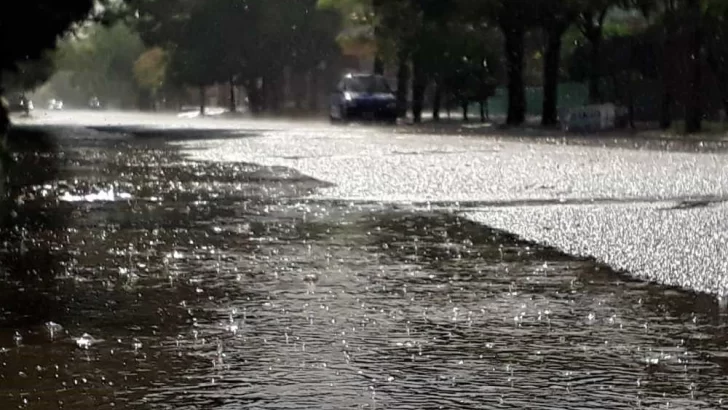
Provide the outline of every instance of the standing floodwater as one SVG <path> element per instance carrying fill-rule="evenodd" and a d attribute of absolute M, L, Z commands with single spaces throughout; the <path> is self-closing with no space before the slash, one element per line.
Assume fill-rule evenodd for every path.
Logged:
<path fill-rule="evenodd" d="M 326 185 L 289 169 L 230 163 L 199 163 L 186 160 L 165 140 L 202 137 L 194 132 L 125 133 L 121 130 L 93 131 L 70 129 L 53 129 L 51 140 L 26 138 L 22 148 L 39 154 L 23 155 L 17 190 L 22 201 L 4 205 L 3 238 L 8 238 L 2 257 L 0 321 L 0 408 L 71 409 L 139 408 L 180 409 L 261 409 L 370 408 L 393 409 L 512 408 L 719 408 L 728 398 L 728 362 L 725 322 L 712 299 L 630 280 L 588 260 L 576 260 L 552 250 L 532 246 L 444 212 L 422 212 L 345 202 L 309 202 L 296 200 Z"/>

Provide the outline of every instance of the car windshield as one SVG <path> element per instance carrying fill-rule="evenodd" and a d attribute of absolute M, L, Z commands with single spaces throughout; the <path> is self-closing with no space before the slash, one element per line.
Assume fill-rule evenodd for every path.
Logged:
<path fill-rule="evenodd" d="M 389 93 L 391 91 L 385 79 L 378 76 L 358 76 L 347 79 L 346 84 L 346 90 L 354 92 L 379 93 Z"/>

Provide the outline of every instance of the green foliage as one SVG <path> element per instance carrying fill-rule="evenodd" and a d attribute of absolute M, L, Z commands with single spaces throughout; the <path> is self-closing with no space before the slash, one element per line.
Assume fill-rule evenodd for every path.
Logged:
<path fill-rule="evenodd" d="M 144 52 L 134 63 L 133 69 L 135 78 L 138 84 L 141 88 L 155 93 L 164 86 L 167 72 L 167 66 L 169 61 L 167 52 L 160 47 L 154 47 Z"/>
<path fill-rule="evenodd" d="M 375 21 L 374 6 L 371 0 L 317 0 L 317 7 L 321 10 L 339 12 L 342 30 L 335 38 L 345 54 L 363 57 L 371 57 L 375 55 L 378 49 L 375 34 L 375 27 L 378 23 Z"/>
<path fill-rule="evenodd" d="M 68 0 L 64 1 L 52 0 L 28 0 L 16 2 L 3 1 L 0 6 L 0 60 L 0 70 L 14 69 L 16 63 L 40 58 L 43 52 L 55 47 L 58 36 L 64 33 L 72 23 L 82 20 L 88 16 L 93 4 L 93 0 Z"/>
<path fill-rule="evenodd" d="M 138 31 L 146 44 L 151 47 L 159 46 L 168 51 L 170 57 L 166 79 L 177 84 L 198 86 L 231 81 L 241 84 L 255 83 L 256 79 L 280 72 L 287 66 L 303 72 L 317 66 L 336 52 L 335 37 L 339 29 L 339 18 L 334 11 L 317 9 L 317 0 L 129 0 L 129 20 Z"/>
<path fill-rule="evenodd" d="M 109 27 L 96 24 L 79 31 L 77 35 L 68 37 L 61 42 L 56 53 L 56 66 L 59 71 L 68 74 L 57 79 L 67 78 L 74 93 L 71 99 L 83 101 L 93 95 L 106 100 L 113 99 L 120 99 L 129 104 L 135 97 L 134 93 L 136 83 L 133 70 L 134 63 L 145 49 L 138 35 L 122 22 L 118 22 Z"/>

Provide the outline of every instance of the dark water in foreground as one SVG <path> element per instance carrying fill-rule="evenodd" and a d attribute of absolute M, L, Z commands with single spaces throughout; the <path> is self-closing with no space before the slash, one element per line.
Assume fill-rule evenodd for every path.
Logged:
<path fill-rule="evenodd" d="M 23 137 L 24 149 L 46 153 L 22 156 L 24 174 L 17 176 L 32 187 L 17 187 L 25 202 L 5 206 L 4 250 L 0 255 L 0 408 L 67 409 L 315 409 L 366 408 L 399 409 L 508 408 L 720 408 L 728 399 L 728 340 L 724 318 L 711 298 L 631 281 L 587 260 L 576 260 L 552 250 L 535 247 L 448 214 L 325 202 L 302 202 L 295 199 L 323 185 L 293 171 L 247 165 L 190 163 L 164 142 L 164 135 L 122 138 L 78 139 L 88 131 L 56 130 L 67 137 L 58 148 L 40 143 L 34 130 Z"/>

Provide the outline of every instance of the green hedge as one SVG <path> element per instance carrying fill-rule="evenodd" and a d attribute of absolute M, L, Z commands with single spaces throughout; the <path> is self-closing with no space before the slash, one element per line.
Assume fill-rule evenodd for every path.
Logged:
<path fill-rule="evenodd" d="M 577 107 L 584 105 L 588 102 L 588 87 L 584 83 L 563 83 L 559 85 L 558 94 L 558 106 L 559 110 Z M 489 114 L 496 116 L 503 116 L 507 114 L 507 107 L 508 99 L 506 87 L 498 87 L 494 96 L 489 99 L 488 104 Z M 542 87 L 527 87 L 526 91 L 527 111 L 527 115 L 540 116 L 542 112 L 543 95 L 543 91 Z M 476 103 L 470 108 L 471 112 L 478 112 L 479 109 Z"/>

